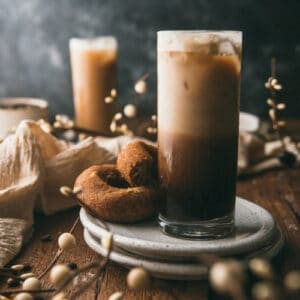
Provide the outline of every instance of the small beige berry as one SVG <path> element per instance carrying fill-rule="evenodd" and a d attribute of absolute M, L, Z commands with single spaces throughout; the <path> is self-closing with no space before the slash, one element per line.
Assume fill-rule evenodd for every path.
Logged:
<path fill-rule="evenodd" d="M 123 297 L 124 293 L 122 292 L 116 292 L 112 294 L 108 299 L 109 300 L 121 300 Z"/>
<path fill-rule="evenodd" d="M 135 84 L 134 89 L 137 94 L 144 94 L 147 90 L 147 83 L 143 80 L 138 80 Z"/>
<path fill-rule="evenodd" d="M 128 118 L 133 118 L 137 116 L 137 107 L 133 104 L 127 104 L 124 108 L 123 113 L 124 111 L 124 115 Z"/>
<path fill-rule="evenodd" d="M 104 102 L 107 104 L 113 103 L 114 102 L 114 98 L 110 96 L 108 96 L 104 98 Z"/>
<path fill-rule="evenodd" d="M 75 122 L 72 120 L 67 120 L 65 123 L 65 128 L 68 129 L 73 129 L 75 125 Z"/>
<path fill-rule="evenodd" d="M 78 138 L 81 142 L 82 141 L 88 138 L 88 135 L 85 133 L 79 133 Z"/>
<path fill-rule="evenodd" d="M 63 125 L 61 121 L 56 121 L 53 123 L 53 127 L 56 128 L 63 128 Z"/>
<path fill-rule="evenodd" d="M 157 132 L 157 128 L 153 127 L 148 127 L 147 129 L 147 133 L 152 134 L 156 134 Z"/>
<path fill-rule="evenodd" d="M 22 264 L 15 264 L 17 265 L 13 265 L 9 268 L 16 271 L 22 271 L 23 270 L 25 266 Z"/>
<path fill-rule="evenodd" d="M 119 111 L 119 113 L 116 113 L 113 118 L 113 119 L 118 121 L 122 119 L 122 115 Z"/>
<path fill-rule="evenodd" d="M 120 132 L 125 133 L 126 133 L 128 129 L 128 125 L 124 123 L 119 126 Z"/>
<path fill-rule="evenodd" d="M 115 132 L 117 129 L 117 125 L 115 121 L 112 121 L 110 125 L 110 128 L 111 132 Z"/>
<path fill-rule="evenodd" d="M 284 284 L 287 290 L 293 292 L 300 291 L 300 271 L 289 271 L 291 272 L 287 273 L 284 279 Z"/>
<path fill-rule="evenodd" d="M 273 108 L 269 110 L 269 115 L 272 120 L 275 120 L 276 117 L 276 113 L 275 108 L 274 110 Z"/>
<path fill-rule="evenodd" d="M 110 93 L 111 97 L 116 98 L 117 96 L 117 90 L 116 89 L 112 89 Z"/>
<path fill-rule="evenodd" d="M 275 107 L 275 103 L 273 99 L 269 98 L 268 97 L 267 101 L 266 101 L 269 106 L 274 107 Z"/>
<path fill-rule="evenodd" d="M 56 286 L 60 285 L 63 282 L 71 275 L 71 271 L 67 266 L 62 264 L 58 264 L 51 269 L 49 277 L 51 283 Z"/>
<path fill-rule="evenodd" d="M 155 122 L 157 121 L 157 115 L 152 115 L 151 118 L 152 121 Z"/>
<path fill-rule="evenodd" d="M 58 245 L 60 249 L 65 250 L 69 250 L 75 247 L 76 245 L 76 240 L 73 234 L 66 232 L 61 234 L 58 239 Z"/>
<path fill-rule="evenodd" d="M 144 269 L 140 267 L 137 267 L 130 270 L 127 276 L 127 284 L 130 289 L 137 290 L 144 289 L 150 286 L 150 278 L 148 272 L 144 270 Z"/>
<path fill-rule="evenodd" d="M 67 186 L 61 186 L 60 189 L 60 193 L 65 196 L 68 197 L 70 197 L 71 196 L 73 192 L 71 188 Z"/>
<path fill-rule="evenodd" d="M 23 283 L 22 286 L 23 290 L 38 290 L 42 287 L 41 286 L 40 280 L 34 277 L 29 277 L 31 278 L 27 278 Z"/>
<path fill-rule="evenodd" d="M 274 273 L 270 264 L 267 260 L 260 258 L 254 258 L 249 261 L 249 267 L 252 272 L 259 277 L 265 279 L 272 279 Z"/>
<path fill-rule="evenodd" d="M 233 260 L 226 260 L 214 263 L 209 272 L 209 279 L 211 284 L 214 289 L 223 294 L 229 294 L 235 289 L 237 284 L 241 286 L 245 279 L 244 268 L 242 264 L 237 261 Z"/>
<path fill-rule="evenodd" d="M 287 106 L 283 103 L 278 103 L 280 104 L 276 104 L 278 105 L 276 106 L 278 110 L 284 110 L 286 107 Z"/>
<path fill-rule="evenodd" d="M 257 282 L 252 288 L 252 295 L 253 299 L 258 300 L 274 300 L 278 299 L 278 291 L 277 291 L 275 286 L 268 282 Z"/>
<path fill-rule="evenodd" d="M 68 300 L 68 299 L 65 294 L 64 292 L 61 292 L 57 294 L 50 299 L 54 300 Z"/>
<path fill-rule="evenodd" d="M 110 251 L 113 243 L 113 236 L 110 232 L 109 234 L 101 239 L 101 243 L 102 247 L 106 249 L 108 251 Z"/>
<path fill-rule="evenodd" d="M 33 300 L 33 298 L 31 294 L 27 293 L 18 293 L 14 298 L 14 300 Z"/>

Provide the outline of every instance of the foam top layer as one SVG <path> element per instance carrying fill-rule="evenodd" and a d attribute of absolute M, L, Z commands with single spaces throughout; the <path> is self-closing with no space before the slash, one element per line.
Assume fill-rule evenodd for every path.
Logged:
<path fill-rule="evenodd" d="M 102 37 L 90 38 L 86 39 L 82 38 L 71 38 L 69 43 L 70 49 L 87 50 L 109 50 L 116 49 L 118 45 L 117 43 L 117 39 L 115 37 L 111 36 L 100 36 Z"/>
<path fill-rule="evenodd" d="M 158 39 L 157 46 L 158 51 L 179 51 L 198 52 L 202 52 L 216 54 L 211 52 L 222 52 L 222 47 L 227 47 L 226 53 L 228 50 L 228 43 L 230 43 L 236 47 L 240 48 L 242 39 L 242 32 L 236 31 L 159 31 L 157 34 Z M 234 55 L 234 48 L 230 47 L 232 48 L 231 53 L 232 51 Z M 220 47 L 213 47 L 217 45 Z"/>

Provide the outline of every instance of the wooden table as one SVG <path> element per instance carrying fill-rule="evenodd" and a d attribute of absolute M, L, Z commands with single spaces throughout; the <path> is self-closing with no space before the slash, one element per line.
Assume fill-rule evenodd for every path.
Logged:
<path fill-rule="evenodd" d="M 286 240 L 286 244 L 280 255 L 275 260 L 275 264 L 281 273 L 295 268 L 300 268 L 300 228 L 299 223 L 300 201 L 300 169 L 295 169 L 274 171 L 244 180 L 238 182 L 238 195 L 251 200 L 269 210 L 275 218 L 283 230 Z M 95 284 L 82 295 L 79 299 L 106 299 L 115 291 L 125 291 L 125 299 L 208 299 L 208 284 L 204 281 L 182 281 L 178 282 L 161 280 L 154 280 L 153 286 L 150 291 L 136 292 L 129 291 L 126 287 L 126 278 L 127 270 L 113 263 L 109 263 L 100 281 L 98 290 L 96 289 Z M 24 248 L 19 256 L 13 262 L 25 262 L 31 264 L 34 270 L 37 274 L 44 268 L 55 254 L 57 247 L 56 239 L 60 233 L 69 230 L 71 226 L 78 214 L 78 208 L 47 217 L 43 216 L 37 216 L 35 226 L 35 231 L 32 239 Z M 77 239 L 78 244 L 76 248 L 61 257 L 60 261 L 65 262 L 76 262 L 80 267 L 94 261 L 98 262 L 102 259 L 86 246 L 82 236 L 82 227 L 79 223 L 74 233 Z M 53 237 L 53 241 L 49 242 L 42 242 L 41 239 L 44 234 L 49 234 Z M 49 286 L 46 275 L 44 286 Z M 5 288 L 5 284 L 2 284 L 1 288 Z M 298 217 L 295 212 L 298 211 Z"/>

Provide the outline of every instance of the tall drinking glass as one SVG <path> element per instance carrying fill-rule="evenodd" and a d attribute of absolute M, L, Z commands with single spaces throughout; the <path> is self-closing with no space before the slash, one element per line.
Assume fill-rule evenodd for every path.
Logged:
<path fill-rule="evenodd" d="M 114 37 L 106 36 L 91 39 L 73 38 L 70 41 L 70 52 L 73 90 L 75 113 L 75 121 L 77 126 L 110 135 L 110 126 L 113 116 L 117 110 L 116 103 L 112 103 L 108 104 L 104 102 L 105 97 L 110 95 L 111 90 L 116 87 L 117 47 L 117 41 Z"/>
<path fill-rule="evenodd" d="M 158 58 L 158 164 L 160 181 L 163 188 L 164 194 L 159 216 L 159 222 L 162 229 L 165 233 L 190 238 L 216 238 L 225 236 L 231 233 L 234 227 L 234 213 L 236 186 L 238 133 L 242 33 L 234 31 L 159 31 L 158 36 L 157 52 Z"/>

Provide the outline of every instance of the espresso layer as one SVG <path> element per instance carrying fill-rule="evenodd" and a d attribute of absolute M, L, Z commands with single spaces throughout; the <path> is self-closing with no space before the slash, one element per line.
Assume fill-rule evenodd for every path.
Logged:
<path fill-rule="evenodd" d="M 206 220 L 221 217 L 228 214 L 233 211 L 234 206 L 236 173 L 237 145 L 237 137 L 235 132 L 231 137 L 227 137 L 222 139 L 213 137 L 207 138 L 197 137 L 193 137 L 160 130 L 158 137 L 159 154 L 158 159 L 158 163 L 160 179 L 161 184 L 165 192 L 165 196 L 161 209 L 161 214 L 167 219 L 176 221 L 193 221 Z"/>

